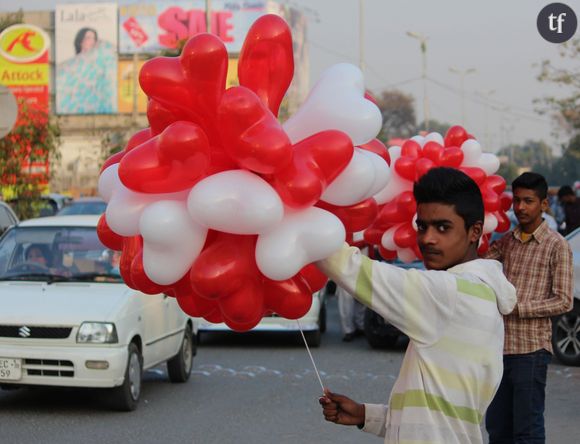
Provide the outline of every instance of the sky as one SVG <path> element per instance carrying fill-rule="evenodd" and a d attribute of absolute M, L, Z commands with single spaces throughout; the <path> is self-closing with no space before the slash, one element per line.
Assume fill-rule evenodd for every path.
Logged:
<path fill-rule="evenodd" d="M 418 40 L 407 35 L 409 31 L 427 37 L 427 95 L 431 119 L 454 124 L 462 124 L 483 143 L 485 150 L 494 151 L 509 143 L 523 143 L 528 139 L 545 140 L 557 154 L 568 138 L 564 133 L 554 134 L 556 127 L 550 116 L 536 114 L 534 100 L 545 96 L 566 94 L 566 90 L 537 80 L 540 62 L 548 58 L 562 67 L 570 67 L 575 62 L 562 60 L 558 54 L 560 45 L 546 42 L 537 31 L 536 18 L 541 9 L 551 2 L 544 0 L 488 0 L 484 1 L 440 0 L 278 0 L 301 10 L 308 19 L 308 40 L 310 57 L 311 87 L 324 69 L 336 63 L 347 62 L 362 66 L 367 88 L 376 95 L 387 89 L 398 89 L 414 97 L 418 122 L 424 120 L 424 83 L 422 79 L 422 56 Z M 19 5 L 26 10 L 52 10 L 57 3 L 84 3 L 81 1 L 34 0 L 19 0 Z M 12 10 L 8 0 L 1 0 L 0 10 Z M 567 2 L 580 17 L 580 6 Z M 117 3 L 133 3 L 128 0 L 123 0 Z"/>

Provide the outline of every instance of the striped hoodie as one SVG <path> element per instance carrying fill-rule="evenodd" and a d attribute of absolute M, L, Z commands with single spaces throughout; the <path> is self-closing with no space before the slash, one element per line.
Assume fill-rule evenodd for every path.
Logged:
<path fill-rule="evenodd" d="M 339 285 L 410 337 L 410 341 L 398 377 L 392 390 L 388 405 L 365 404 L 365 422 L 363 430 L 385 438 L 384 443 L 419 444 L 435 443 L 442 444 L 483 443 L 479 424 L 501 381 L 503 369 L 502 359 L 504 336 L 502 315 L 512 311 L 516 302 L 516 290 L 503 275 L 501 263 L 493 260 L 478 259 L 457 265 L 445 271 L 422 271 L 414 269 L 407 270 L 381 262 L 371 260 L 355 248 L 346 246 L 329 258 L 317 263 L 320 269 Z"/>

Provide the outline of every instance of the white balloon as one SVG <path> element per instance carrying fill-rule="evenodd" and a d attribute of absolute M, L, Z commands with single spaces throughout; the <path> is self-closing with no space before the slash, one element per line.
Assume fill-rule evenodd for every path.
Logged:
<path fill-rule="evenodd" d="M 259 234 L 270 230 L 282 220 L 284 213 L 283 204 L 278 194 L 267 182 L 257 175 L 245 170 L 231 170 L 218 173 L 201 180 L 191 190 L 188 200 L 188 209 L 191 216 L 200 225 L 220 231 L 236 234 Z"/>
<path fill-rule="evenodd" d="M 200 226 L 191 220 L 185 202 L 169 201 L 159 201 L 150 205 L 143 211 L 139 225 L 141 234 L 143 238 L 143 264 L 145 272 L 152 281 L 161 285 L 168 285 L 176 282 L 185 275 L 203 248 L 207 234 L 207 228 Z"/>
<path fill-rule="evenodd" d="M 105 212 L 107 222 L 112 231 L 122 236 L 133 236 L 139 234 L 139 221 L 142 214 L 147 206 L 160 200 L 166 200 L 183 201 L 186 199 L 188 190 L 175 193 L 153 194 L 134 192 L 123 185 L 118 176 L 117 171 L 117 166 L 113 165 L 104 171 L 108 173 L 104 180 L 103 189 L 104 194 L 110 193 L 110 198 Z M 112 186 L 112 191 L 108 188 Z"/>
<path fill-rule="evenodd" d="M 386 249 L 393 251 L 397 251 L 398 247 L 394 241 L 394 236 L 395 232 L 399 226 L 400 225 L 396 225 L 396 226 L 391 227 L 384 232 L 382 237 L 381 240 L 381 245 Z"/>
<path fill-rule="evenodd" d="M 99 178 L 98 185 L 98 190 L 99 194 L 105 202 L 109 202 L 113 194 L 115 188 L 118 181 L 118 163 L 110 166 L 105 169 L 101 174 Z"/>
<path fill-rule="evenodd" d="M 410 140 L 412 140 L 416 142 L 422 147 L 426 142 L 426 138 L 422 136 L 418 135 L 412 136 Z"/>
<path fill-rule="evenodd" d="M 385 187 L 373 196 L 379 205 L 385 204 L 398 196 L 401 192 L 411 190 L 413 186 L 413 182 L 403 178 L 397 173 L 394 167 L 396 161 L 401 155 L 401 146 L 391 146 L 388 150 L 391 161 L 391 172 L 389 181 Z"/>
<path fill-rule="evenodd" d="M 397 252 L 398 258 L 404 263 L 409 263 L 414 261 L 418 259 L 413 249 L 408 248 L 404 248 L 402 249 L 398 249 Z"/>
<path fill-rule="evenodd" d="M 378 107 L 372 102 L 364 98 L 365 89 L 363 75 L 359 68 L 353 65 L 345 63 L 339 63 L 325 70 L 305 101 L 295 114 L 286 121 L 283 126 L 291 141 L 295 143 L 321 131 L 328 130 L 340 130 L 349 135 L 354 145 L 362 145 L 375 138 L 382 126 L 382 116 Z"/>
<path fill-rule="evenodd" d="M 463 159 L 462 166 L 473 167 L 478 167 L 478 161 L 482 153 L 480 143 L 473 139 L 469 139 L 464 141 L 460 149 L 463 151 Z"/>
<path fill-rule="evenodd" d="M 321 200 L 337 206 L 348 206 L 353 205 L 371 197 L 386 186 L 390 177 L 390 170 L 388 165 L 383 158 L 372 152 L 363 149 L 355 148 L 353 156 L 349 164 L 341 173 L 326 189 L 321 196 Z"/>
<path fill-rule="evenodd" d="M 258 267 L 263 274 L 272 280 L 285 280 L 295 275 L 306 265 L 315 261 L 323 259 L 338 251 L 345 241 L 346 232 L 343 225 L 339 219 L 331 213 L 316 207 L 311 207 L 304 210 L 298 211 L 287 210 L 282 222 L 271 231 L 258 237 L 256 248 L 256 259 Z"/>
<path fill-rule="evenodd" d="M 425 143 L 431 141 L 437 142 L 439 145 L 444 146 L 444 140 L 443 136 L 440 133 L 434 132 L 430 133 L 425 137 Z"/>
<path fill-rule="evenodd" d="M 492 232 L 496 229 L 498 225 L 498 221 L 497 219 L 492 213 L 486 212 L 485 215 L 483 227 L 483 234 L 491 233 Z"/>
<path fill-rule="evenodd" d="M 479 167 L 485 171 L 488 176 L 496 173 L 500 166 L 500 162 L 498 157 L 494 154 L 490 153 L 483 153 L 480 157 L 477 163 Z"/>

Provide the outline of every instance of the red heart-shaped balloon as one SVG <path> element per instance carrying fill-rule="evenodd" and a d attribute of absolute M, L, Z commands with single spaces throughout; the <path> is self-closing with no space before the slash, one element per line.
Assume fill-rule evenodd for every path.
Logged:
<path fill-rule="evenodd" d="M 130 151 L 148 140 L 153 136 L 149 127 L 136 132 L 129 140 L 125 148 L 121 151 L 114 154 L 107 159 L 101 168 L 100 172 L 102 173 L 105 169 L 114 164 L 119 163 L 124 156 Z"/>
<path fill-rule="evenodd" d="M 112 231 L 108 225 L 106 219 L 106 215 L 102 214 L 99 219 L 97 226 L 97 234 L 101 242 L 107 247 L 114 250 L 121 251 L 123 248 L 123 237 Z"/>
<path fill-rule="evenodd" d="M 460 166 L 463 161 L 464 156 L 463 152 L 460 148 L 456 147 L 448 147 L 443 149 L 443 152 L 440 159 L 440 165 L 448 167 L 457 168 Z"/>
<path fill-rule="evenodd" d="M 344 226 L 347 232 L 357 232 L 366 229 L 375 220 L 378 213 L 378 207 L 375 199 L 369 198 L 357 204 L 349 206 L 336 206 L 323 201 L 320 201 L 315 205 L 332 213 L 340 219 Z"/>
<path fill-rule="evenodd" d="M 443 154 L 443 147 L 438 143 L 434 141 L 429 141 L 424 145 L 421 153 L 422 157 L 429 159 L 435 164 L 438 165 L 441 163 L 441 159 Z"/>
<path fill-rule="evenodd" d="M 409 156 L 403 156 L 396 159 L 395 164 L 395 171 L 402 177 L 410 181 L 414 181 L 416 174 L 416 166 L 417 158 Z"/>
<path fill-rule="evenodd" d="M 449 128 L 446 133 L 444 140 L 445 147 L 461 147 L 464 141 L 468 139 L 468 134 L 466 130 L 461 126 L 457 125 Z"/>
<path fill-rule="evenodd" d="M 417 233 L 412 226 L 411 223 L 404 223 L 399 226 L 395 231 L 393 239 L 396 245 L 401 248 L 412 248 L 416 245 L 417 241 Z"/>
<path fill-rule="evenodd" d="M 305 315 L 311 307 L 312 301 L 312 291 L 307 282 L 299 275 L 283 281 L 275 281 L 268 279 L 264 279 L 263 285 L 265 297 L 265 303 L 268 309 L 288 319 L 297 319 Z"/>

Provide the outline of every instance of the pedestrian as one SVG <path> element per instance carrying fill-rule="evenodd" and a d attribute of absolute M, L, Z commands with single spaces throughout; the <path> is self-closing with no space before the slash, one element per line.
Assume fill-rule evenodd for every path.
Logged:
<path fill-rule="evenodd" d="M 517 303 L 513 312 L 505 318 L 504 374 L 499 389 L 487 412 L 486 423 L 490 444 L 511 443 L 521 444 L 526 443 L 540 444 L 545 442 L 544 410 L 547 367 L 551 358 L 551 317 L 569 311 L 572 307 L 572 254 L 570 246 L 560 234 L 548 228 L 547 222 L 541 216 L 548 205 L 546 180 L 540 174 L 528 172 L 516 178 L 512 184 L 514 211 L 519 224 L 491 246 L 485 258 L 495 259 L 503 263 L 505 276 L 517 289 Z"/>
<path fill-rule="evenodd" d="M 558 192 L 558 198 L 563 208 L 565 216 L 565 225 L 566 225 L 564 234 L 570 233 L 580 226 L 580 199 L 578 199 L 573 189 L 568 185 L 563 185 Z"/>
<path fill-rule="evenodd" d="M 477 249 L 483 228 L 484 210 L 481 193 L 475 182 L 461 171 L 449 168 L 434 168 L 420 178 L 413 190 L 417 205 L 417 241 L 427 270 L 405 269 L 370 259 L 355 248 L 345 246 L 333 256 L 318 263 L 319 268 L 341 286 L 408 336 L 410 340 L 399 375 L 393 387 L 388 405 L 359 403 L 343 395 L 336 394 L 327 389 L 320 401 L 326 421 L 344 425 L 355 425 L 364 431 L 384 437 L 384 443 L 443 443 L 447 444 L 482 443 L 480 423 L 502 377 L 503 321 L 501 313 L 510 313 L 515 303 L 515 289 L 504 277 L 500 262 L 478 258 Z"/>
<path fill-rule="evenodd" d="M 355 337 L 364 335 L 364 318 L 365 306 L 352 297 L 346 290 L 339 286 L 337 286 L 335 294 L 337 296 L 341 327 L 343 332 L 343 336 L 342 340 L 345 342 L 351 342 Z"/>

